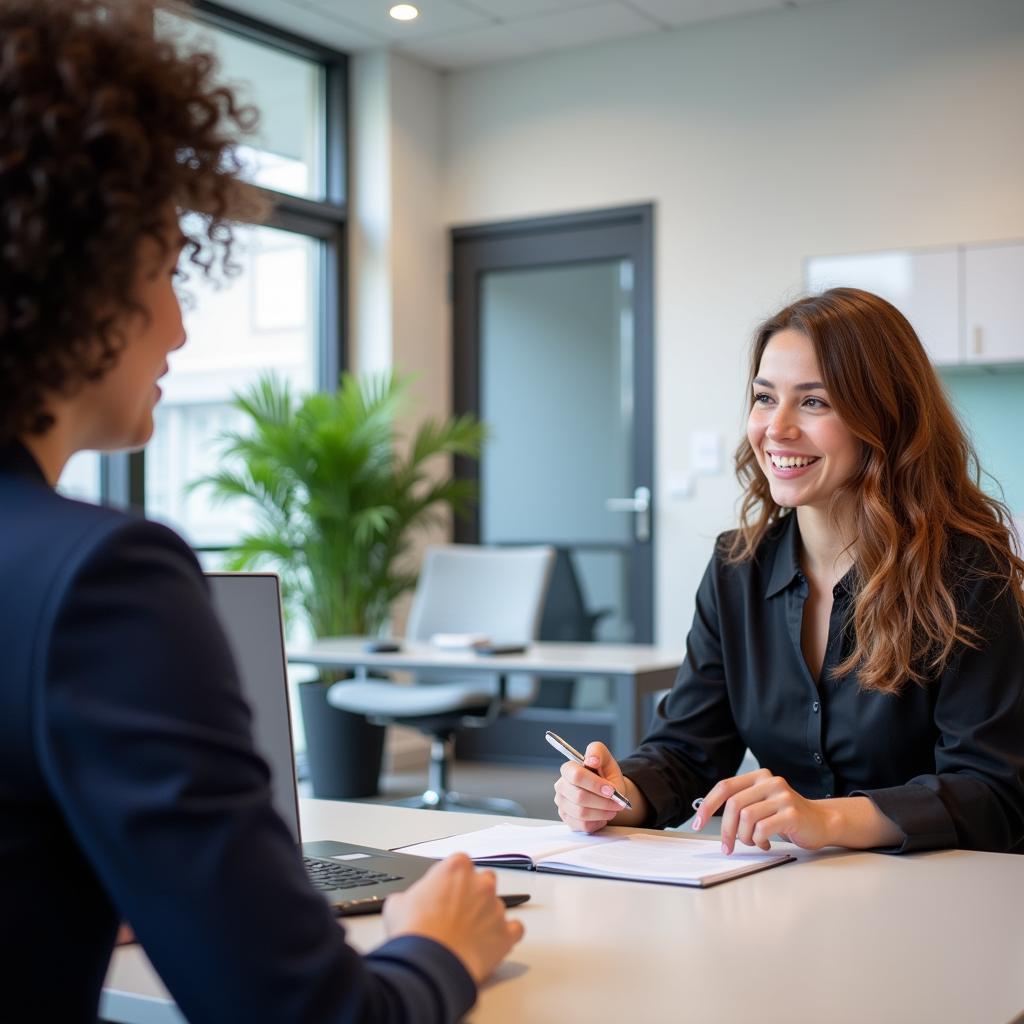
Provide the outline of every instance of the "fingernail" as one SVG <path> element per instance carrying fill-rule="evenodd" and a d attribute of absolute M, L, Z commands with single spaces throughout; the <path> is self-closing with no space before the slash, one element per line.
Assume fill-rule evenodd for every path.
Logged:
<path fill-rule="evenodd" d="M 728 855 L 730 852 L 729 848 L 726 842 L 723 841 L 721 844 L 721 849 L 723 853 Z"/>
<path fill-rule="evenodd" d="M 693 830 L 700 830 L 703 823 L 699 817 L 695 817 L 692 822 L 691 826 Z"/>
<path fill-rule="evenodd" d="M 612 796 L 614 791 L 612 786 L 602 786 L 601 791 L 602 795 L 608 797 Z"/>

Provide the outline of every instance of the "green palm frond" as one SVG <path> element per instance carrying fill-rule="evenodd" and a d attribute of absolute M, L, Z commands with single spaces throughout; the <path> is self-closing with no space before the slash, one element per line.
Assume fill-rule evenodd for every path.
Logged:
<path fill-rule="evenodd" d="M 415 586 L 416 576 L 399 567 L 407 557 L 413 533 L 441 519 L 446 510 L 462 514 L 476 499 L 475 485 L 451 477 L 435 460 L 456 455 L 477 458 L 487 431 L 472 415 L 421 423 L 402 454 L 397 424 L 408 402 L 408 382 L 388 373 L 359 378 L 344 374 L 338 391 L 294 397 L 287 383 L 269 373 L 233 398 L 233 406 L 246 418 L 246 428 L 226 432 L 218 438 L 220 468 L 189 486 L 208 488 L 215 501 L 245 502 L 255 514 L 258 529 L 242 539 L 230 552 L 230 566 L 237 569 L 272 567 L 281 574 L 287 602 L 304 611 L 317 635 L 364 633 L 378 629 L 394 600 Z"/>
<path fill-rule="evenodd" d="M 418 466 L 431 457 L 441 454 L 451 454 L 475 457 L 479 454 L 483 443 L 486 439 L 486 428 L 473 416 L 467 414 L 441 423 L 430 420 L 426 421 L 417 432 L 413 442 L 409 458 L 409 464 Z"/>
<path fill-rule="evenodd" d="M 292 418 L 292 399 L 290 387 L 287 381 L 280 381 L 272 375 L 263 375 L 246 390 L 235 395 L 234 405 L 249 416 L 256 425 L 276 424 L 281 425 L 288 425 Z"/>
<path fill-rule="evenodd" d="M 242 571 L 270 567 L 276 567 L 290 562 L 294 555 L 294 549 L 282 539 L 272 534 L 251 534 L 245 536 L 231 549 L 231 553 L 226 561 L 226 568 L 232 571 Z"/>

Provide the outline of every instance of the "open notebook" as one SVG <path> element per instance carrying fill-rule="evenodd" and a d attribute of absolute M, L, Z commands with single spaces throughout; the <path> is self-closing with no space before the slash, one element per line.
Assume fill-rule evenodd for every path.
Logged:
<path fill-rule="evenodd" d="M 682 836 L 648 832 L 584 834 L 571 831 L 563 824 L 535 827 L 502 824 L 482 830 L 404 847 L 400 851 L 438 860 L 454 852 L 465 852 L 477 865 L 523 867 L 537 870 L 698 887 L 705 887 L 794 860 L 789 854 L 739 848 L 731 855 L 723 854 L 718 843 Z"/>

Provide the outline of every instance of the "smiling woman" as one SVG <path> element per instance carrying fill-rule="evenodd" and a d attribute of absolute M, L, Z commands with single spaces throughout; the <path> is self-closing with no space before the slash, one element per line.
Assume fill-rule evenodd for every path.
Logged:
<path fill-rule="evenodd" d="M 1007 510 L 978 489 L 976 459 L 911 326 L 893 306 L 866 291 L 837 289 L 793 303 L 765 322 L 754 336 L 748 429 L 735 458 L 743 493 L 740 529 L 722 535 L 700 588 L 685 662 L 644 743 L 619 766 L 599 742 L 587 749 L 588 768 L 565 765 L 555 791 L 560 815 L 573 827 L 591 831 L 614 824 L 675 825 L 689 817 L 691 800 L 703 797 L 693 828 L 721 809 L 723 848 L 731 853 L 737 841 L 767 849 L 776 835 L 810 849 L 834 845 L 901 852 L 951 846 L 1024 853 L 1024 564 L 1011 549 Z M 627 794 L 634 809 L 622 812 L 603 792 L 610 785 Z M 734 776 L 748 746 L 763 767 Z"/>
<path fill-rule="evenodd" d="M 754 395 L 748 425 L 748 442 L 768 483 L 773 501 L 780 507 L 795 508 L 802 506 L 827 511 L 832 497 L 852 476 L 859 460 L 859 444 L 854 434 L 834 411 L 825 385 L 821 380 L 814 348 L 808 337 L 795 329 L 785 329 L 773 335 L 762 354 L 758 374 L 753 381 Z"/>
<path fill-rule="evenodd" d="M 859 586 L 853 602 L 852 625 L 858 637 L 856 653 L 836 668 L 839 677 L 856 669 L 860 686 L 897 693 L 909 682 L 920 684 L 945 666 L 958 646 L 976 646 L 976 630 L 958 608 L 953 589 L 960 580 L 957 547 L 966 544 L 986 553 L 981 572 L 1005 586 L 1024 614 L 1024 566 L 1010 544 L 1010 511 L 977 487 L 978 460 L 910 323 L 886 300 L 856 289 L 836 289 L 791 305 L 766 322 L 757 332 L 751 358 L 752 401 L 747 437 L 736 453 L 737 474 L 746 487 L 741 509 L 741 529 L 730 539 L 729 558 L 737 564 L 753 556 L 768 530 L 787 510 L 795 507 L 806 561 L 813 562 L 820 551 L 819 565 L 806 565 L 813 577 L 826 577 L 837 564 L 845 571 L 856 561 Z M 815 461 L 805 467 L 776 466 L 786 455 L 812 456 Z"/>

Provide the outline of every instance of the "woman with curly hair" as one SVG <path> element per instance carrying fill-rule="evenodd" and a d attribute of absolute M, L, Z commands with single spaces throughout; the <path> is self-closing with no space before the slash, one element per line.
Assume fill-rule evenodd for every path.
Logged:
<path fill-rule="evenodd" d="M 768 849 L 773 835 L 812 850 L 828 845 L 902 852 L 948 847 L 1024 853 L 1024 564 L 1013 549 L 1006 509 L 979 489 L 977 461 L 911 325 L 892 305 L 866 291 L 837 289 L 792 303 L 759 327 L 752 346 L 748 432 L 736 455 L 737 472 L 744 489 L 739 530 L 721 535 L 697 595 L 685 662 L 642 745 L 619 765 L 601 743 L 589 744 L 586 761 L 599 775 L 566 763 L 555 787 L 558 812 L 573 828 L 593 832 L 610 822 L 662 827 L 682 823 L 698 807 L 692 826 L 699 831 L 720 808 L 723 851 L 731 854 L 737 842 Z M 747 747 L 761 764 L 758 770 L 735 776 Z M 634 809 L 620 813 L 608 787 L 627 792 Z"/>
<path fill-rule="evenodd" d="M 466 857 L 444 862 L 384 908 L 389 942 L 363 959 L 347 945 L 324 900 L 309 884 L 291 833 L 271 806 L 268 769 L 255 750 L 234 664 L 195 556 L 173 531 L 120 512 L 68 500 L 53 491 L 66 461 L 77 451 L 137 448 L 149 439 L 168 354 L 186 341 L 173 281 L 182 253 L 199 273 L 231 263 L 231 219 L 248 200 L 234 153 L 255 115 L 214 81 L 214 59 L 153 38 L 153 8 L 142 0 L 5 0 L 0 7 L 0 577 L 0 645 L 6 665 L 0 683 L 0 964 L 32 1001 L 24 1020 L 93 1021 L 119 918 L 127 919 L 189 1021 L 449 1021 L 461 1016 L 475 1000 L 476 986 L 516 943 L 523 929 L 506 918 L 490 873 L 475 873 Z"/>

